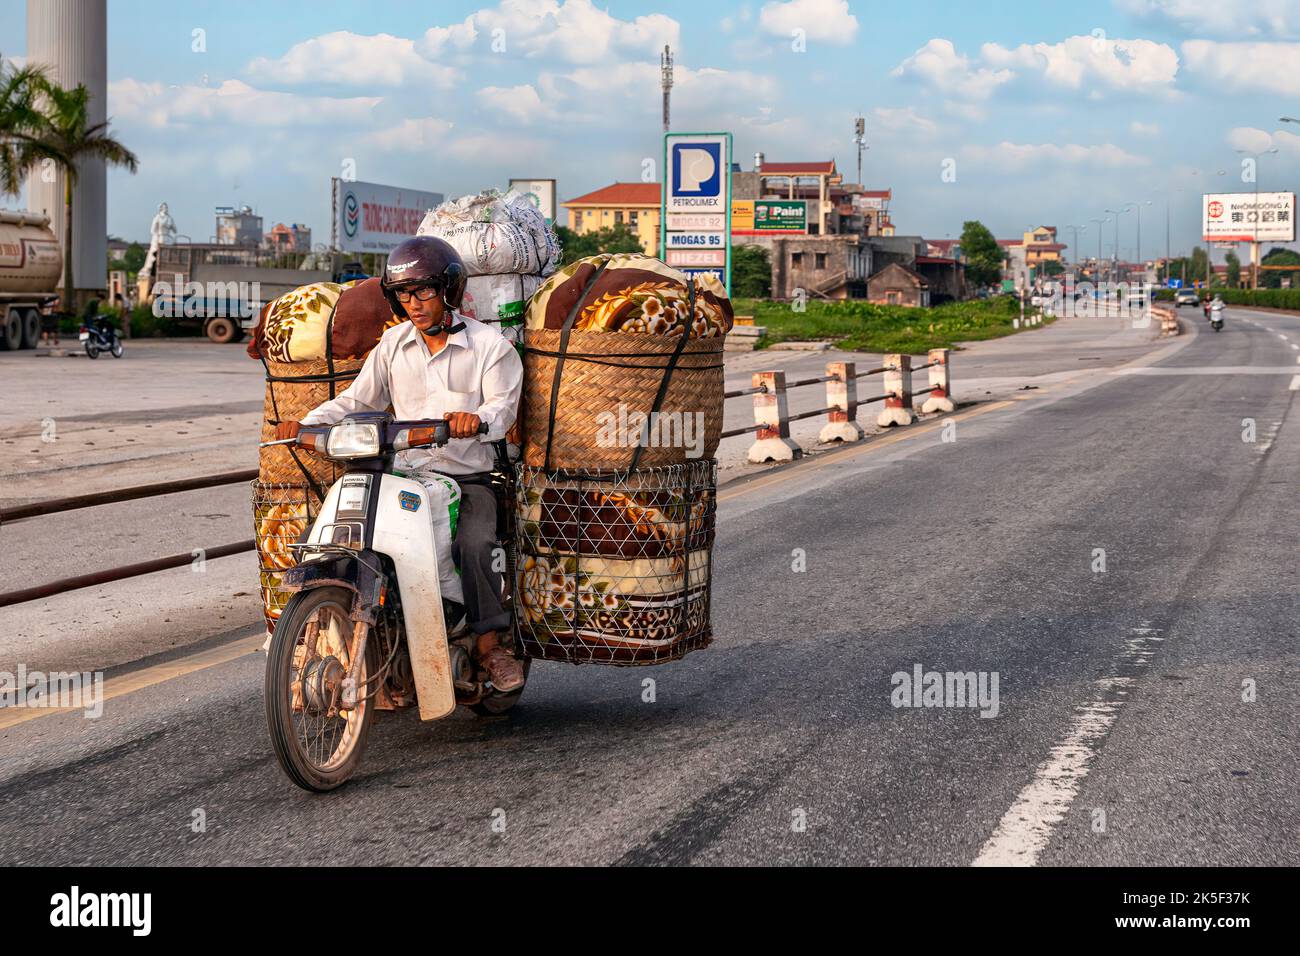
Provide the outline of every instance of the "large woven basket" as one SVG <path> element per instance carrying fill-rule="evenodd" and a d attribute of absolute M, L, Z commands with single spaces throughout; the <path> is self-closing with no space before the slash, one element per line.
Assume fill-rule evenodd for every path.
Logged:
<path fill-rule="evenodd" d="M 525 331 L 525 465 L 551 470 L 620 473 L 632 468 L 650 468 L 682 464 L 691 459 L 712 458 L 719 442 L 723 416 L 723 337 L 691 338 L 682 345 L 680 337 L 618 332 L 570 332 L 561 355 L 562 330 L 529 329 Z M 636 446 L 644 441 L 635 425 L 652 414 L 666 376 L 670 376 L 655 419 L 649 422 L 649 440 L 636 456 Z M 553 422 L 551 408 L 557 368 L 562 365 Z"/>
<path fill-rule="evenodd" d="M 267 381 L 261 441 L 274 440 L 275 421 L 299 420 L 320 404 L 335 397 L 350 384 L 364 363 L 364 359 L 340 359 L 289 363 L 266 359 Z M 318 489 L 327 490 L 342 472 L 332 462 L 307 451 L 287 446 L 274 446 L 259 449 L 259 477 L 262 482 L 316 485 Z"/>
<path fill-rule="evenodd" d="M 283 608 L 291 596 L 281 588 L 283 572 L 297 564 L 297 557 L 289 546 L 295 543 L 309 525 L 319 505 L 310 487 L 303 483 L 274 483 L 257 481 L 252 484 L 253 520 L 259 564 L 259 581 L 267 629 L 273 630 Z"/>
<path fill-rule="evenodd" d="M 541 469 L 520 468 L 516 490 L 515 627 L 523 650 L 532 658 L 579 663 L 646 665 L 672 661 L 711 643 L 710 600 L 711 561 L 716 511 L 716 461 L 700 460 L 681 465 L 639 470 L 619 477 L 552 477 Z"/>

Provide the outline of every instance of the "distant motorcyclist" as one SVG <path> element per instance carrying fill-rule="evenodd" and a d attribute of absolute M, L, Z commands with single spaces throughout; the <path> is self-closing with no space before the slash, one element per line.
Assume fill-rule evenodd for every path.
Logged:
<path fill-rule="evenodd" d="M 418 481 L 422 467 L 453 477 L 490 473 L 495 460 L 490 442 L 503 439 L 515 420 L 522 384 L 522 363 L 514 347 L 494 329 L 456 311 L 461 305 L 468 272 L 453 246 L 436 237 L 416 237 L 402 242 L 390 253 L 380 281 L 394 315 L 409 320 L 387 330 L 367 358 L 355 382 L 338 397 L 315 408 L 299 422 L 288 421 L 278 424 L 276 438 L 295 438 L 300 425 L 334 424 L 352 412 L 393 410 L 399 420 L 448 419 L 453 441 L 443 448 L 402 452 L 397 463 Z M 502 601 L 502 575 L 496 568 L 496 497 L 487 485 L 462 483 L 458 524 L 453 549 L 458 558 L 468 623 L 475 634 L 477 655 L 498 690 L 507 693 L 524 685 L 522 665 L 499 635 L 511 625 Z M 477 434 L 481 421 L 489 425 L 486 435 Z"/>

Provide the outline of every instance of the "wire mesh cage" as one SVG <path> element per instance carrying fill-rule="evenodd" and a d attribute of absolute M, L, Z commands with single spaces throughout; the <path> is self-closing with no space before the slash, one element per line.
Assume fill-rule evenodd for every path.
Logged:
<path fill-rule="evenodd" d="M 571 662 L 627 665 L 658 664 L 676 659 L 711 642 L 710 579 L 716 508 L 716 462 L 709 458 L 615 476 L 567 472 L 562 477 L 548 475 L 544 470 L 520 466 L 516 490 L 516 540 L 515 621 L 522 647 L 530 657 Z"/>
<path fill-rule="evenodd" d="M 296 565 L 297 560 L 289 545 L 297 542 L 315 515 L 318 505 L 307 484 L 260 482 L 252 482 L 253 514 L 261 593 L 267 627 L 272 630 L 291 594 L 281 588 L 282 573 Z"/>

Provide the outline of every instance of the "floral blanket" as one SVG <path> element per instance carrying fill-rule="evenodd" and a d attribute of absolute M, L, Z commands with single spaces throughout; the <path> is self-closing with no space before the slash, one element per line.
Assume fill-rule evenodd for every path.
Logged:
<path fill-rule="evenodd" d="M 382 293 L 378 277 L 341 284 L 330 282 L 311 283 L 279 296 L 265 307 L 247 351 L 251 357 L 283 362 L 317 361 L 326 359 L 327 340 L 331 357 L 336 359 L 364 358 L 375 346 L 385 330 L 402 322 L 392 312 Z M 334 327 L 329 328 L 332 314 Z"/>
<path fill-rule="evenodd" d="M 525 328 L 560 330 L 576 302 L 583 300 L 573 328 L 578 331 L 630 332 L 663 335 L 681 334 L 690 321 L 692 337 L 708 338 L 725 335 L 733 325 L 733 310 L 722 283 L 710 274 L 699 274 L 693 279 L 653 257 L 635 254 L 603 254 L 571 262 L 550 276 L 528 303 Z M 695 292 L 694 313 L 690 307 L 690 286 L 693 280 Z M 588 284 L 601 271 L 589 289 Z"/>

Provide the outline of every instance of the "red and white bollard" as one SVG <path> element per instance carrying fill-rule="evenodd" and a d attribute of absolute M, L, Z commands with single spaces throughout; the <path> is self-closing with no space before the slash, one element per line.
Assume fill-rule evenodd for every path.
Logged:
<path fill-rule="evenodd" d="M 887 370 L 884 372 L 885 406 L 878 416 L 877 422 L 880 427 L 911 424 L 914 419 L 913 412 L 910 356 L 903 354 L 889 354 L 884 356 L 883 364 Z"/>
<path fill-rule="evenodd" d="M 930 349 L 928 353 L 929 371 L 929 381 L 931 389 L 921 408 L 921 413 L 944 412 L 953 412 L 955 407 L 950 394 L 950 349 Z"/>
<path fill-rule="evenodd" d="M 832 407 L 828 414 L 828 419 L 818 435 L 819 444 L 839 441 L 848 442 L 860 440 L 864 435 L 864 431 L 856 421 L 858 403 L 857 398 L 856 365 L 852 362 L 831 362 L 826 365 L 826 376 L 835 376 L 827 381 L 827 406 Z"/>
<path fill-rule="evenodd" d="M 756 425 L 764 426 L 757 430 L 757 438 L 748 450 L 748 462 L 761 463 L 769 460 L 778 461 L 790 461 L 802 456 L 802 448 L 790 438 L 785 373 L 781 371 L 753 372 L 752 381 L 753 387 L 766 386 L 766 391 L 754 393 L 754 409 Z"/>

